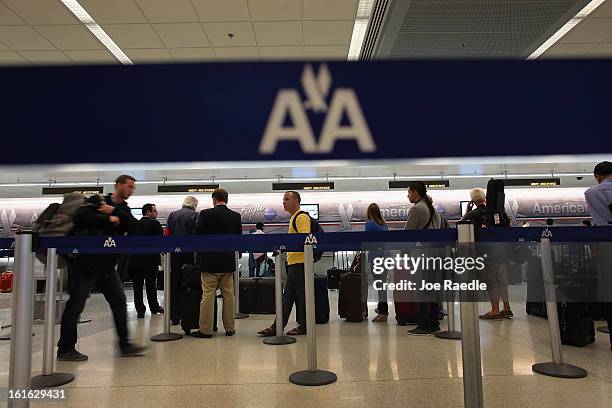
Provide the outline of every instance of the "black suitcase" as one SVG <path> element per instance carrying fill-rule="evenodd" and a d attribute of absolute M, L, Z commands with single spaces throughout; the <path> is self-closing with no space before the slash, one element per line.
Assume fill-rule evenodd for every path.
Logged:
<path fill-rule="evenodd" d="M 255 313 L 264 314 L 275 314 L 275 278 L 258 278 L 256 281 L 256 302 Z"/>
<path fill-rule="evenodd" d="M 340 280 L 340 276 L 341 270 L 335 266 L 327 270 L 328 289 L 333 290 L 338 290 L 339 288 Z"/>
<path fill-rule="evenodd" d="M 257 280 L 260 278 L 240 278 L 239 283 L 240 308 L 239 311 L 245 314 L 256 313 L 257 307 Z"/>
<path fill-rule="evenodd" d="M 557 306 L 558 310 L 561 340 L 561 344 L 583 347 L 595 341 L 595 334 L 594 323 L 586 304 L 581 302 L 571 302 L 573 303 L 560 302 Z"/>
<path fill-rule="evenodd" d="M 328 295 L 328 280 L 326 276 L 315 276 L 314 284 L 315 300 L 315 318 L 316 324 L 324 324 L 329 322 L 330 313 L 330 309 Z"/>
<path fill-rule="evenodd" d="M 202 297 L 202 289 L 185 288 L 181 292 L 181 310 L 182 310 L 181 327 L 188 336 L 191 331 L 199 328 L 200 305 Z"/>

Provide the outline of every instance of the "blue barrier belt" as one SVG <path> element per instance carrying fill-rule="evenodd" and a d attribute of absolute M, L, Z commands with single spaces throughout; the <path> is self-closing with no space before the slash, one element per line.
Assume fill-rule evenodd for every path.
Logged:
<path fill-rule="evenodd" d="M 156 237 L 148 236 L 83 236 L 41 237 L 39 241 L 39 252 L 51 248 L 57 248 L 59 254 L 76 253 L 151 253 L 174 252 L 214 252 L 221 251 L 264 252 L 282 249 L 288 251 L 302 251 L 307 234 L 286 234 L 208 235 Z M 380 232 L 334 232 L 315 234 L 318 249 L 325 251 L 348 250 L 361 250 L 366 243 L 455 243 L 457 238 L 456 229 L 442 230 L 400 230 Z M 552 242 L 612 242 L 612 228 L 603 227 L 502 228 L 481 228 L 479 235 L 479 242 L 538 242 L 543 235 L 549 237 Z M 14 238 L 0 238 L 0 256 L 11 256 L 9 252 L 14 242 Z"/>

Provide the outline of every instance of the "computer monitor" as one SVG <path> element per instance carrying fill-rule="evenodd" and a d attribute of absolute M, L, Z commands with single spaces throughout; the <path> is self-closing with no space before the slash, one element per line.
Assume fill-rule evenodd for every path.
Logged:
<path fill-rule="evenodd" d="M 301 210 L 307 212 L 314 219 L 318 220 L 319 218 L 319 204 L 301 204 L 300 206 Z"/>
<path fill-rule="evenodd" d="M 130 209 L 133 216 L 137 219 L 139 219 L 143 217 L 142 210 L 141 208 L 136 208 L 138 209 L 131 208 L 133 209 Z"/>

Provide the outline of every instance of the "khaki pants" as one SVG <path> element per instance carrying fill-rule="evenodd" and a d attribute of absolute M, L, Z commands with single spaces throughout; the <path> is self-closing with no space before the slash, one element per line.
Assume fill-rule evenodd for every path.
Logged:
<path fill-rule="evenodd" d="M 212 273 L 204 272 L 202 275 L 202 282 L 203 294 L 200 309 L 200 332 L 204 334 L 212 334 L 213 330 L 213 323 L 214 305 L 217 285 L 219 286 L 223 298 L 222 313 L 223 326 L 226 332 L 230 332 L 234 331 L 235 304 L 234 295 L 233 273 Z"/>

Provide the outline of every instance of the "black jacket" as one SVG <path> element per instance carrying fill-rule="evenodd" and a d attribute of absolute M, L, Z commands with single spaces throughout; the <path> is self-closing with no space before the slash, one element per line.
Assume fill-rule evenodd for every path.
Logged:
<path fill-rule="evenodd" d="M 136 234 L 138 227 L 138 220 L 132 215 L 131 210 L 126 201 L 118 204 L 114 203 L 112 199 L 110 194 L 105 197 L 106 203 L 116 209 L 111 215 L 117 216 L 120 220 L 120 224 L 117 228 L 117 234 L 123 235 L 127 233 L 128 234 Z"/>
<path fill-rule="evenodd" d="M 85 204 L 78 209 L 73 218 L 74 225 L 73 232 L 74 235 L 92 236 L 106 236 L 117 235 L 118 231 L 110 221 L 109 216 L 98 211 L 98 206 L 91 204 Z M 75 268 L 81 273 L 89 273 L 86 271 L 95 270 L 101 273 L 108 273 L 115 270 L 114 269 L 118 255 L 114 254 L 78 254 L 76 258 Z"/>
<path fill-rule="evenodd" d="M 137 269 L 156 270 L 159 264 L 161 259 L 159 254 L 147 254 L 145 255 L 130 255 L 130 269 Z M 159 221 L 150 218 L 145 216 L 138 222 L 136 234 L 139 235 L 152 235 L 163 236 L 163 229 Z"/>
<path fill-rule="evenodd" d="M 227 208 L 224 204 L 219 206 L 201 211 L 196 226 L 194 230 L 194 234 L 204 235 L 205 234 L 234 234 L 238 235 L 242 234 L 241 218 L 240 214 Z M 199 263 L 202 272 L 217 273 L 225 273 L 234 272 L 235 268 L 235 256 L 233 251 L 231 252 L 208 252 L 199 254 Z"/>

